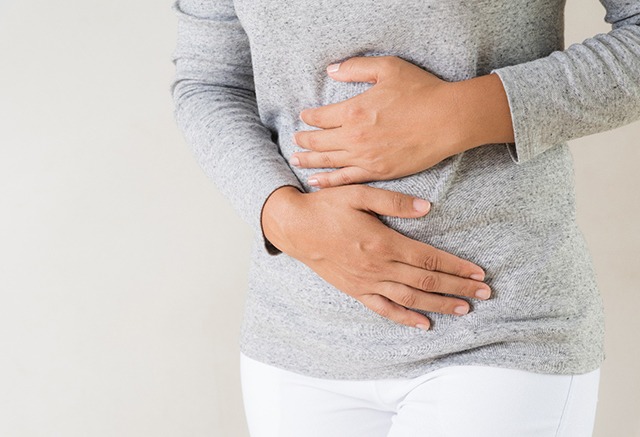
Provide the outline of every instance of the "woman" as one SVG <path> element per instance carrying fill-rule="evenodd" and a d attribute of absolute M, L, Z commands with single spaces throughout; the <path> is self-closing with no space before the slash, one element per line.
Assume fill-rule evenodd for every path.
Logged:
<path fill-rule="evenodd" d="M 600 366 L 604 358 L 602 305 L 587 247 L 576 223 L 572 160 L 566 141 L 640 120 L 640 1 L 603 0 L 611 30 L 563 50 L 563 0 L 445 2 L 409 0 L 382 2 L 203 0 L 178 0 L 173 6 L 179 17 L 178 44 L 173 58 L 178 72 L 172 85 L 177 121 L 201 165 L 256 233 L 241 343 L 244 402 L 251 436 L 589 436 L 593 429 Z"/>

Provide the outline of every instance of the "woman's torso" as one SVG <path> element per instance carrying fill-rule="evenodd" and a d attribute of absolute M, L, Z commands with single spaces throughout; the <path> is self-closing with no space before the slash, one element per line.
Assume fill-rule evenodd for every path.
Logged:
<path fill-rule="evenodd" d="M 243 352 L 259 360 L 313 376 L 357 379 L 412 376 L 447 365 L 476 363 L 519 368 L 547 373 L 582 373 L 597 368 L 602 360 L 603 313 L 588 250 L 576 223 L 572 158 L 565 142 L 520 165 L 513 162 L 505 144 L 484 145 L 449 158 L 420 173 L 398 180 L 374 182 L 370 185 L 426 198 L 434 205 L 427 216 L 416 219 L 383 217 L 383 222 L 403 234 L 463 257 L 483 267 L 494 296 L 489 301 L 472 301 L 472 312 L 462 317 L 429 313 L 434 328 L 424 331 L 390 323 L 318 277 L 310 268 L 284 254 L 272 256 L 254 246 L 242 342 Z M 257 101 L 262 122 L 269 128 L 285 159 L 299 149 L 291 140 L 294 131 L 312 129 L 297 118 L 303 109 L 342 101 L 366 91 L 373 84 L 340 82 L 327 77 L 325 66 L 355 56 L 397 55 L 451 82 L 486 74 L 492 69 L 540 58 L 563 48 L 563 0 L 514 1 L 500 0 L 446 1 L 400 0 L 373 2 L 235 0 L 236 12 L 250 40 Z M 308 192 L 315 189 L 306 184 L 306 178 L 319 169 L 291 168 Z"/>

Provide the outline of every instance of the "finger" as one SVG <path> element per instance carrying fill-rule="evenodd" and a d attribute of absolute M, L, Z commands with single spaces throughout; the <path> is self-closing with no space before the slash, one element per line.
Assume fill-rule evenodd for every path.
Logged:
<path fill-rule="evenodd" d="M 429 245 L 407 237 L 397 232 L 390 230 L 397 241 L 390 245 L 395 251 L 394 255 L 396 260 L 428 270 L 437 271 L 484 281 L 484 272 L 481 267 L 454 255 Z M 402 217 L 418 217 L 424 215 L 430 209 L 430 202 L 401 193 L 363 185 L 359 196 L 353 196 L 352 206 L 383 215 Z"/>
<path fill-rule="evenodd" d="M 371 179 L 368 171 L 358 167 L 351 166 L 340 168 L 340 169 L 328 172 L 314 174 L 308 178 L 308 183 L 313 186 L 324 188 L 355 184 L 370 181 Z"/>
<path fill-rule="evenodd" d="M 393 282 L 382 282 L 380 289 L 380 294 L 397 303 L 407 308 L 419 309 L 425 311 L 462 316 L 466 314 L 471 310 L 469 304 L 464 300 L 432 293 L 428 293 L 405 285 Z"/>
<path fill-rule="evenodd" d="M 382 316 L 397 323 L 422 329 L 429 329 L 431 323 L 427 317 L 415 311 L 410 310 L 398 304 L 391 301 L 387 298 L 378 294 L 368 294 L 359 296 L 360 302 L 373 311 Z"/>
<path fill-rule="evenodd" d="M 483 282 L 458 276 L 440 272 L 422 269 L 402 263 L 395 263 L 392 275 L 389 280 L 401 283 L 422 291 L 457 295 L 472 298 L 485 300 L 489 298 L 491 294 L 491 290 L 489 286 Z"/>
<path fill-rule="evenodd" d="M 305 124 L 325 129 L 336 128 L 342 126 L 346 104 L 357 95 L 339 102 L 313 108 L 304 109 L 299 115 L 300 120 L 304 122 Z"/>
<path fill-rule="evenodd" d="M 334 128 L 332 129 L 326 129 L 312 130 L 298 131 L 293 134 L 293 142 L 298 146 L 310 150 L 320 152 L 328 151 L 345 150 L 340 146 L 348 140 L 345 136 L 345 132 L 343 128 Z"/>
<path fill-rule="evenodd" d="M 338 168 L 353 164 L 352 159 L 349 159 L 349 153 L 345 151 L 331 151 L 329 152 L 302 152 L 293 154 L 290 159 L 290 163 L 295 166 L 303 168 Z"/>
<path fill-rule="evenodd" d="M 428 212 L 431 206 L 429 201 L 402 193 L 365 185 L 358 187 L 359 192 L 357 196 L 353 196 L 351 200 L 351 205 L 355 208 L 376 213 L 376 214 L 399 217 L 412 218 L 422 216 Z M 400 236 L 402 234 L 396 233 Z"/>
<path fill-rule="evenodd" d="M 394 256 L 396 260 L 425 270 L 442 272 L 465 278 L 471 278 L 479 281 L 483 281 L 485 276 L 484 270 L 479 266 L 467 260 L 458 257 L 450 253 L 413 239 L 407 237 L 399 233 L 395 233 L 395 237 L 399 240 L 391 246 L 395 251 Z"/>
<path fill-rule="evenodd" d="M 361 57 L 352 57 L 340 63 L 336 71 L 331 71 L 327 67 L 327 72 L 331 78 L 339 81 L 350 82 L 362 82 L 377 83 L 390 65 L 395 57 L 389 56 L 363 56 Z"/>

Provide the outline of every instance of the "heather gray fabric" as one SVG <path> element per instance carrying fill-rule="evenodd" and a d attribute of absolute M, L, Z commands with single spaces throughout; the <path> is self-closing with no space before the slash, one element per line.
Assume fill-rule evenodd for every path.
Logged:
<path fill-rule="evenodd" d="M 448 365 L 479 364 L 561 374 L 589 372 L 602 365 L 604 319 L 591 258 L 576 221 L 572 159 L 566 141 L 640 120 L 640 0 L 602 0 L 612 30 L 563 50 L 563 0 L 360 0 L 353 2 L 330 0 L 179 0 L 173 5 L 180 25 L 174 59 L 177 75 L 171 87 L 177 122 L 200 165 L 255 233 L 241 348 L 246 355 L 260 361 L 311 376 L 344 379 L 411 377 Z M 260 227 L 260 212 L 266 197 L 277 188 L 287 184 L 311 192 L 305 178 L 317 170 L 290 168 L 286 161 L 298 148 L 290 141 L 294 131 L 312 129 L 297 118 L 302 109 L 343 101 L 364 91 L 373 84 L 337 82 L 326 76 L 326 65 L 355 56 L 397 55 L 451 82 L 495 72 L 502 78 L 508 97 L 515 130 L 515 144 L 487 144 L 449 158 L 431 168 L 406 178 L 369 184 L 421 197 L 434 203 L 430 213 L 419 219 L 384 218 L 386 224 L 404 234 L 473 261 L 485 269 L 494 296 L 486 302 L 472 300 L 473 312 L 461 317 L 430 313 L 433 329 L 424 331 L 388 321 L 319 278 L 310 268 L 285 254 L 268 251 Z"/>

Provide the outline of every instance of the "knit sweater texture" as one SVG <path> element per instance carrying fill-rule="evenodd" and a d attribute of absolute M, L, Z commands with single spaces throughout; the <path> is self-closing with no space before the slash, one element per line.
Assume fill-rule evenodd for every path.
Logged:
<path fill-rule="evenodd" d="M 290 0 L 178 0 L 172 5 L 178 20 L 177 44 L 172 58 L 177 72 L 171 87 L 177 123 L 202 169 L 255 232 L 240 349 L 248 356 L 268 364 L 310 376 L 335 379 L 411 378 L 445 366 L 477 364 L 556 374 L 580 374 L 599 368 L 604 358 L 604 323 L 603 308 L 590 253 L 576 222 L 573 160 L 566 141 L 618 127 L 640 119 L 640 0 L 601 0 L 611 30 L 564 49 L 564 0 Z M 326 282 L 305 264 L 271 247 L 262 234 L 260 218 L 265 199 L 276 189 L 288 184 L 308 193 L 317 189 L 307 184 L 307 177 L 324 169 L 291 168 L 287 158 L 302 149 L 291 142 L 294 131 L 316 129 L 299 120 L 301 110 L 343 101 L 366 91 L 373 83 L 333 81 L 326 72 L 327 65 L 356 56 L 398 56 L 448 81 L 459 81 L 491 73 L 499 75 L 507 94 L 516 142 L 483 145 L 453 156 L 417 174 L 369 185 L 424 198 L 432 203 L 431 212 L 420 218 L 381 217 L 385 224 L 403 234 L 469 260 L 483 268 L 493 296 L 487 301 L 471 300 L 472 311 L 464 317 L 427 312 L 433 327 L 426 331 L 391 322 Z M 233 295 L 238 290 L 219 290 Z"/>

